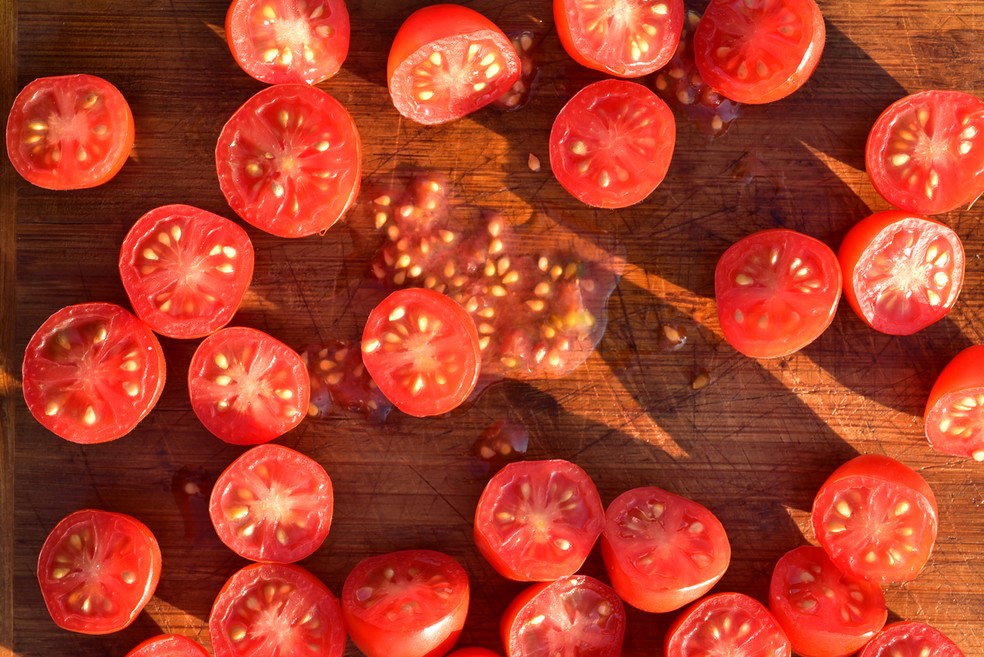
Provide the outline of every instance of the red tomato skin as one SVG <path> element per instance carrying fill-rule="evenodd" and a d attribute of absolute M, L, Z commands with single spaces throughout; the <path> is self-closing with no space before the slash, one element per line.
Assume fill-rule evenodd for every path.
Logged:
<path fill-rule="evenodd" d="M 209 653 L 199 644 L 186 636 L 171 634 L 162 634 L 143 641 L 127 653 L 125 657 L 210 657 Z"/>
<path fill-rule="evenodd" d="M 964 657 L 964 653 L 955 642 L 937 629 L 925 623 L 913 621 L 902 621 L 886 625 L 859 653 L 857 657 Z"/>
<path fill-rule="evenodd" d="M 965 349 L 955 356 L 943 369 L 930 392 L 924 414 L 925 433 L 928 441 L 933 448 L 943 453 L 956 456 L 971 458 L 979 462 L 984 460 L 984 428 L 979 424 L 970 426 L 973 432 L 966 440 L 948 436 L 940 427 L 946 416 L 948 406 L 967 397 L 975 402 L 975 408 L 980 406 L 976 399 L 984 393 L 984 345 L 975 345 Z"/>
<path fill-rule="evenodd" d="M 728 643 L 715 644 L 731 657 L 791 657 L 791 645 L 782 628 L 766 607 L 753 598 L 740 593 L 723 592 L 707 596 L 695 602 L 679 615 L 670 627 L 665 637 L 664 648 L 664 657 L 698 657 L 707 652 L 699 651 L 699 646 L 691 649 L 688 645 L 693 641 L 699 641 L 711 623 L 711 616 L 716 612 L 724 612 L 726 618 L 735 621 L 732 626 L 737 630 L 746 622 L 755 623 L 749 633 L 759 645 L 747 648 L 740 642 L 736 645 Z M 729 641 L 737 638 L 719 630 L 721 637 L 718 641 Z"/>

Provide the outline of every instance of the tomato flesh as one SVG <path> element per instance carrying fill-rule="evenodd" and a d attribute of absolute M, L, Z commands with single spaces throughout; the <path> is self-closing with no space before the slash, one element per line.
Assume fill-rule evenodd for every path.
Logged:
<path fill-rule="evenodd" d="M 858 657 L 964 657 L 963 651 L 947 636 L 932 626 L 921 622 L 911 621 L 907 622 L 898 622 L 887 625 L 858 653 Z"/>
<path fill-rule="evenodd" d="M 708 596 L 690 606 L 674 622 L 666 636 L 664 654 L 668 657 L 703 657 L 707 655 L 726 655 L 730 657 L 791 657 L 791 644 L 778 623 L 766 607 L 754 599 L 741 593 L 726 592 Z"/>
<path fill-rule="evenodd" d="M 930 444 L 937 450 L 946 454 L 971 458 L 979 462 L 984 462 L 984 346 L 974 345 L 962 351 L 948 363 L 937 379 L 930 393 L 924 415 L 925 433 Z"/>
<path fill-rule="evenodd" d="M 185 636 L 172 634 L 162 634 L 143 641 L 127 653 L 125 657 L 210 657 L 207 650 L 195 641 Z"/>

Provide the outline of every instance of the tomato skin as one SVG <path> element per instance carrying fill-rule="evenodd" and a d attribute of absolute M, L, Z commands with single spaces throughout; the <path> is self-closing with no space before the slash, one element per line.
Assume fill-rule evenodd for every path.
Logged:
<path fill-rule="evenodd" d="M 888 624 L 858 653 L 858 657 L 964 657 L 964 653 L 955 642 L 935 628 L 925 623 L 912 621 Z"/>
<path fill-rule="evenodd" d="M 880 584 L 898 583 L 914 579 L 929 559 L 935 542 L 938 523 L 938 511 L 935 497 L 927 482 L 917 473 L 897 460 L 885 456 L 869 454 L 854 458 L 837 468 L 822 485 L 814 501 L 811 517 L 815 536 L 832 560 L 843 572 Z M 893 531 L 890 537 L 885 536 L 889 529 Z"/>
<path fill-rule="evenodd" d="M 49 534 L 40 551 L 37 566 L 37 577 L 46 606 L 54 622 L 63 629 L 85 634 L 100 635 L 120 631 L 130 625 L 153 596 L 160 576 L 162 559 L 158 542 L 149 528 L 137 519 L 125 514 L 92 509 L 81 509 L 63 518 Z"/>
<path fill-rule="evenodd" d="M 669 657 L 696 657 L 709 654 L 724 654 L 734 657 L 791 657 L 791 645 L 781 627 L 766 607 L 753 598 L 740 593 L 723 592 L 705 597 L 689 606 L 672 624 L 665 637 L 664 656 Z"/>
<path fill-rule="evenodd" d="M 6 147 L 11 163 L 21 176 L 34 185 L 51 190 L 85 189 L 101 185 L 115 176 L 129 157 L 134 141 L 134 122 L 130 108 L 121 92 L 107 80 L 91 75 L 78 74 L 63 76 L 38 78 L 25 86 L 15 99 L 6 125 Z M 79 132 L 85 128 L 90 132 L 84 140 L 79 138 Z M 75 147 L 74 153 L 64 154 L 64 149 Z"/>
<path fill-rule="evenodd" d="M 929 395 L 924 415 L 925 434 L 931 446 L 942 453 L 974 459 L 979 462 L 984 462 L 984 424 L 981 420 L 980 408 L 984 403 L 981 398 L 984 393 L 984 345 L 974 345 L 963 350 L 948 363 L 938 377 Z"/>
<path fill-rule="evenodd" d="M 127 653 L 125 657 L 210 657 L 208 651 L 198 643 L 185 636 L 172 634 L 162 634 L 143 641 Z"/>

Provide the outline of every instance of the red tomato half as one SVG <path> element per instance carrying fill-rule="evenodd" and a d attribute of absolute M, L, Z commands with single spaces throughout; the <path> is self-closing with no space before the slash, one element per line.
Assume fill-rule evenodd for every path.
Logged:
<path fill-rule="evenodd" d="M 715 270 L 715 292 L 719 320 L 727 341 L 743 354 L 756 358 L 773 358 L 787 356 L 810 344 L 824 332 L 833 320 L 841 294 L 842 282 L 841 269 L 836 255 L 827 245 L 811 237 L 791 230 L 775 229 L 758 232 L 739 240 L 722 255 Z"/>
<path fill-rule="evenodd" d="M 694 43 L 696 64 L 704 80 L 727 97 L 742 103 L 757 104 L 772 102 L 788 96 L 805 84 L 818 64 L 825 44 L 825 25 L 820 9 L 814 0 L 710 0 L 695 34 Z"/>
<path fill-rule="evenodd" d="M 48 318 L 31 339 L 26 348 L 22 369 L 23 393 L 28 409 L 41 424 L 60 437 L 81 444 L 100 443 L 116 439 L 130 432 L 150 411 L 158 401 L 165 382 L 165 359 L 158 340 L 148 326 L 121 307 L 107 303 L 85 303 L 61 309 Z"/>
<path fill-rule="evenodd" d="M 554 174 L 560 184 L 577 199 L 591 206 L 603 208 L 622 208 L 641 202 L 663 181 L 672 159 L 676 136 L 675 120 L 669 107 L 648 88 L 633 82 L 609 79 L 590 84 L 577 93 L 560 111 L 553 124 L 549 140 L 550 163 Z"/>
<path fill-rule="evenodd" d="M 725 592 L 709 596 L 693 604 L 674 621 L 665 638 L 665 657 L 704 657 L 708 655 L 726 655 L 730 657 L 791 657 L 791 644 L 778 623 L 766 607 L 751 597 L 738 593 Z"/>
<path fill-rule="evenodd" d="M 136 314 L 158 333 L 175 338 L 196 338 L 205 336 L 227 324 L 236 312 L 252 279 L 254 256 L 252 244 L 246 232 L 235 223 L 215 214 L 188 205 L 167 205 L 150 211 L 137 220 L 123 242 L 119 260 L 121 278 Z"/>
<path fill-rule="evenodd" d="M 898 622 L 886 626 L 859 652 L 858 657 L 964 657 L 964 653 L 951 639 L 938 630 L 927 624 L 920 622 Z"/>
<path fill-rule="evenodd" d="M 679 42 L 684 22 L 684 0 L 554 0 L 553 7 L 557 31 L 564 48 L 573 59 L 584 66 L 622 77 L 639 77 L 654 72 L 664 66 L 673 55 Z"/>
<path fill-rule="evenodd" d="M 883 592 L 878 585 L 841 572 L 820 547 L 803 546 L 786 553 L 777 563 L 773 572 L 770 588 L 770 609 L 790 640 L 795 653 L 804 657 L 845 657 L 855 652 L 872 638 L 886 623 L 887 609 Z"/>
<path fill-rule="evenodd" d="M 390 49 L 387 66 L 388 88 L 394 105 L 400 114 L 418 123 L 431 125 L 445 123 L 462 117 L 493 102 L 511 88 L 520 75 L 521 62 L 508 37 L 492 22 L 472 9 L 454 4 L 439 4 L 422 8 L 411 14 L 401 26 Z"/>
<path fill-rule="evenodd" d="M 306 415 L 310 400 L 310 382 L 305 365 L 300 356 L 286 345 L 265 333 L 251 328 L 235 327 L 220 330 L 202 341 L 195 353 L 189 367 L 189 391 L 194 412 L 209 431 L 228 443 L 244 445 L 266 443 L 296 427 Z"/>
<path fill-rule="evenodd" d="M 963 284 L 965 261 L 963 246 L 958 235 L 950 228 L 934 220 L 898 211 L 884 211 L 873 214 L 855 225 L 845 236 L 838 253 L 844 278 L 844 296 L 858 315 L 872 328 L 891 335 L 910 335 L 934 323 L 947 315 L 955 303 Z"/>
<path fill-rule="evenodd" d="M 815 536 L 835 564 L 843 571 L 879 584 L 897 583 L 914 579 L 929 559 L 937 535 L 938 515 L 935 497 L 927 482 L 917 473 L 898 461 L 881 455 L 864 455 L 852 459 L 835 470 L 823 484 L 813 503 L 812 522 Z"/>
<path fill-rule="evenodd" d="M 459 636 L 464 624 L 469 604 L 470 590 L 466 572 L 456 560 L 443 553 L 427 550 L 407 550 L 367 558 L 358 563 L 345 580 L 341 600 L 343 615 L 353 643 L 368 657 L 440 657 L 449 651 Z"/>
<path fill-rule="evenodd" d="M 361 347 L 365 366 L 382 393 L 399 409 L 408 414 L 419 417 L 443 414 L 452 410 L 462 403 L 474 389 L 480 373 L 481 353 L 475 322 L 462 306 L 443 294 L 425 288 L 409 288 L 392 293 L 371 311 L 363 332 Z"/>
<path fill-rule="evenodd" d="M 330 477 L 319 463 L 299 452 L 281 445 L 267 444 L 252 448 L 234 461 L 217 479 L 211 493 L 209 512 L 213 526 L 223 543 L 242 557 L 255 561 L 291 563 L 309 556 L 319 548 L 329 533 L 333 511 L 333 489 Z"/>
<path fill-rule="evenodd" d="M 148 639 L 142 642 L 129 652 L 124 657 L 210 657 L 209 653 L 200 645 L 191 639 L 181 635 L 169 634 L 163 634 Z"/>
<path fill-rule="evenodd" d="M 128 515 L 98 510 L 84 509 L 72 513 L 59 522 L 45 540 L 38 559 L 37 576 L 47 609 L 57 625 L 64 629 L 86 634 L 106 634 L 120 631 L 131 624 L 154 594 L 160 575 L 162 558 L 158 544 L 153 534 L 143 523 Z"/>
<path fill-rule="evenodd" d="M 507 657 L 536 657 L 559 655 L 578 657 L 620 657 L 623 643 L 626 619 L 623 603 L 613 589 L 592 577 L 575 575 L 558 579 L 554 582 L 537 584 L 520 593 L 502 615 L 500 630 Z"/>
<path fill-rule="evenodd" d="M 208 629 L 215 657 L 280 657 L 284 656 L 343 657 L 346 643 L 346 633 L 337 599 L 317 577 L 302 568 L 293 565 L 264 563 L 248 565 L 234 574 L 225 584 L 214 602 L 208 621 Z"/>
<path fill-rule="evenodd" d="M 930 215 L 949 211 L 971 203 L 984 192 L 984 101 L 968 94 L 954 91 L 925 91 L 904 97 L 888 107 L 876 121 L 869 134 L 866 147 L 866 169 L 876 190 L 891 204 L 908 212 Z"/>
<path fill-rule="evenodd" d="M 270 84 L 299 83 L 316 84 L 333 76 L 338 72 L 348 52 L 350 37 L 349 15 L 344 0 L 319 0 L 297 3 L 290 0 L 233 0 L 226 16 L 226 36 L 233 56 L 242 69 L 254 78 Z"/>
<path fill-rule="evenodd" d="M 223 128 L 216 147 L 216 168 L 221 189 L 232 209 L 247 222 L 262 230 L 283 237 L 302 237 L 325 231 L 337 222 L 354 203 L 361 183 L 361 140 L 353 119 L 338 101 L 320 89 L 301 84 L 283 84 L 261 90 L 236 111 Z"/>
<path fill-rule="evenodd" d="M 594 483 L 583 469 L 568 461 L 558 460 L 524 461 L 508 464 L 493 476 L 486 486 L 477 505 L 474 524 L 475 541 L 478 549 L 500 574 L 511 579 L 523 581 L 552 581 L 578 571 L 593 547 L 604 526 L 604 508 Z"/>
<path fill-rule="evenodd" d="M 67 76 L 38 78 L 27 85 L 16 98 L 10 112 L 6 128 L 7 153 L 14 167 L 26 180 L 40 187 L 57 190 L 90 188 L 106 182 L 115 176 L 130 155 L 134 140 L 134 122 L 129 106 L 119 90 L 106 80 L 92 75 L 69 75 Z"/>
<path fill-rule="evenodd" d="M 716 516 L 699 503 L 655 487 L 644 487 L 626 491 L 613 500 L 606 511 L 606 523 L 601 539 L 602 555 L 613 586 L 623 600 L 640 609 L 651 612 L 665 612 L 677 609 L 703 595 L 721 578 L 730 564 L 731 550 L 726 531 Z"/>
<path fill-rule="evenodd" d="M 936 449 L 946 454 L 972 458 L 977 461 L 984 461 L 984 346 L 976 345 L 963 350 L 946 366 L 937 379 L 930 393 L 925 412 L 925 433 L 930 444 Z"/>

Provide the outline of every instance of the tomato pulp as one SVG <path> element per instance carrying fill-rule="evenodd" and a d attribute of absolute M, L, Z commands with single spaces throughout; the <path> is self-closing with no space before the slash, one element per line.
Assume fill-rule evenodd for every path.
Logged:
<path fill-rule="evenodd" d="M 696 602 L 685 610 L 673 623 L 666 636 L 664 653 L 666 657 L 702 657 L 708 655 L 726 655 L 730 657 L 791 657 L 791 644 L 778 623 L 766 607 L 753 598 L 740 593 L 725 592 L 708 596 Z"/>
<path fill-rule="evenodd" d="M 938 377 L 930 393 L 924 415 L 925 433 L 930 444 L 936 449 L 946 454 L 972 458 L 977 461 L 984 461 L 984 345 L 974 345 L 962 351 L 948 363 Z"/>
<path fill-rule="evenodd" d="M 202 646 L 191 639 L 181 635 L 171 634 L 162 634 L 145 640 L 128 652 L 125 657 L 209 657 L 209 653 Z"/>

